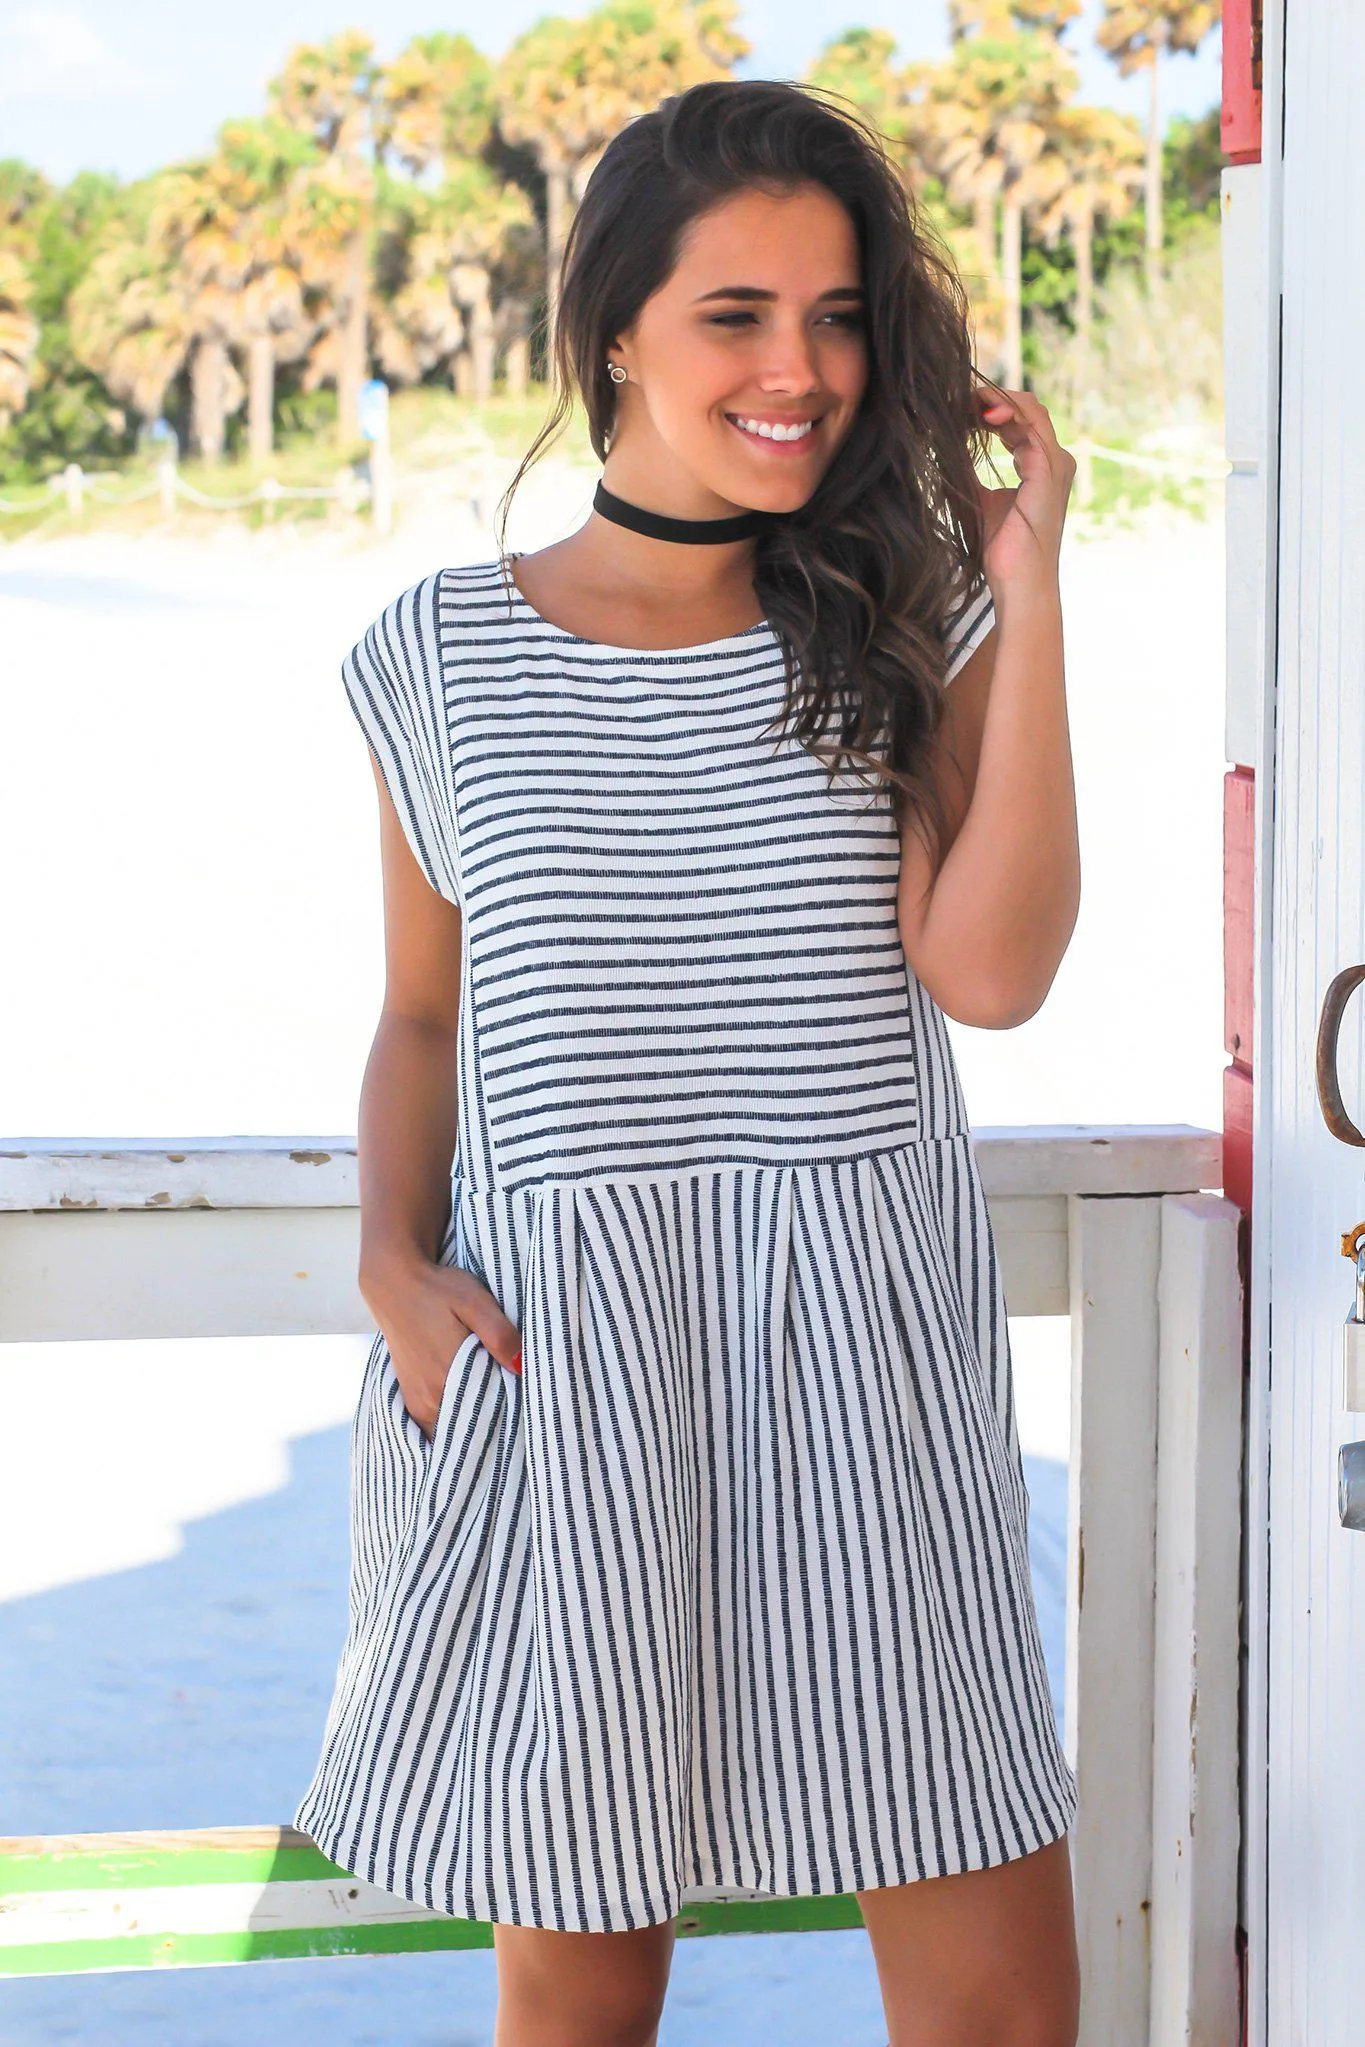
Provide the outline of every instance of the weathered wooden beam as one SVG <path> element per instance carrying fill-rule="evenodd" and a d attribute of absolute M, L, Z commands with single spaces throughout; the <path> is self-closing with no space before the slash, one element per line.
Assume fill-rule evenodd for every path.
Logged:
<path fill-rule="evenodd" d="M 12 1138 L 0 1140 L 0 1210 L 352 1207 L 358 1203 L 355 1137 L 248 1137 L 143 1139 Z M 1178 1123 L 1173 1125 L 982 1126 L 971 1133 L 987 1195 L 1004 1196 L 1161 1193 L 1221 1187 L 1221 1133 Z"/>
<path fill-rule="evenodd" d="M 1071 1839 L 1082 1987 L 1081 2038 L 1087 2047 L 1148 2047 L 1149 2008 L 1158 1308 L 1161 1200 L 1070 1198 L 1072 1384 L 1071 1477 L 1069 1511 L 1065 1741 L 1079 1787 L 1079 1808 Z"/>
<path fill-rule="evenodd" d="M 1240 1519 L 1243 1393 L 1241 1292 L 1237 1265 L 1238 1206 L 1218 1195 L 1170 1195 L 1162 1200 L 1154 1663 L 1150 2047 L 1237 2047 L 1240 2034 L 1237 1934 Z"/>

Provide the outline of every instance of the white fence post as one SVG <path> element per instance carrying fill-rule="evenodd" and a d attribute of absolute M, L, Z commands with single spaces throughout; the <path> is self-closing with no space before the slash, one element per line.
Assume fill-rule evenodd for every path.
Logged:
<path fill-rule="evenodd" d="M 1239 1597 L 1242 1387 L 1242 1315 L 1237 1260 L 1238 1208 L 1220 1195 L 1168 1195 L 1162 1200 L 1153 1753 L 1151 2047 L 1237 2047 L 1240 2026 L 1237 1954 Z"/>
<path fill-rule="evenodd" d="M 379 535 L 388 535 L 392 529 L 393 511 L 393 484 L 391 451 L 386 427 L 384 432 L 373 441 L 370 448 L 371 506 L 374 529 Z"/>
<path fill-rule="evenodd" d="M 1072 1412 L 1068 1571 L 1066 1745 L 1079 1787 L 1079 1810 L 1072 1832 L 1072 1856 L 1082 1983 L 1081 2039 L 1087 2047 L 1148 2047 L 1153 1715 L 1153 1655 L 1160 1198 L 1095 1198 L 1073 1195 L 1068 1200 L 1072 1360 Z"/>
<path fill-rule="evenodd" d="M 67 464 L 62 473 L 62 481 L 64 486 L 67 508 L 70 513 L 78 515 L 83 511 L 84 501 L 84 479 L 83 472 L 79 464 L 73 462 Z"/>
<path fill-rule="evenodd" d="M 177 477 L 175 460 L 165 455 L 158 464 L 158 476 L 161 510 L 164 516 L 169 517 L 173 515 L 176 508 L 177 492 Z"/>

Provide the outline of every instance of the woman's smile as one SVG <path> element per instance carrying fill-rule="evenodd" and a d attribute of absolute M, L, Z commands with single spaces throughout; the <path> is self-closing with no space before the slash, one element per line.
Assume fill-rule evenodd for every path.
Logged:
<path fill-rule="evenodd" d="M 770 416 L 727 412 L 724 416 L 748 443 L 769 452 L 789 456 L 807 449 L 824 437 L 818 434 L 824 415 L 791 420 L 787 422 Z"/>

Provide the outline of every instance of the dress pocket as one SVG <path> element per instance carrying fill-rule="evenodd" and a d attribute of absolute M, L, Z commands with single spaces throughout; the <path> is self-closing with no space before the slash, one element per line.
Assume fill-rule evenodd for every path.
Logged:
<path fill-rule="evenodd" d="M 430 1459 L 444 1436 L 452 1407 L 457 1403 L 462 1386 L 471 1372 L 477 1368 L 474 1362 L 474 1355 L 482 1346 L 481 1341 L 471 1329 L 460 1341 L 454 1353 L 444 1381 L 431 1436 L 427 1437 L 419 1430 L 426 1457 Z"/>

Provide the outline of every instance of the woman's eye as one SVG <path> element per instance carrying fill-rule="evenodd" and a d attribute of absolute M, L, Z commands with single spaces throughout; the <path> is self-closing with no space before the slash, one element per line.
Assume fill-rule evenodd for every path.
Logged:
<path fill-rule="evenodd" d="M 821 317 L 852 328 L 861 327 L 863 320 L 862 312 L 854 310 L 845 312 L 835 312 Z M 709 324 L 729 325 L 737 321 L 749 321 L 757 317 L 753 314 L 746 312 L 737 312 L 719 316 L 712 316 Z"/>

